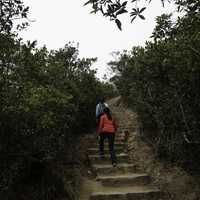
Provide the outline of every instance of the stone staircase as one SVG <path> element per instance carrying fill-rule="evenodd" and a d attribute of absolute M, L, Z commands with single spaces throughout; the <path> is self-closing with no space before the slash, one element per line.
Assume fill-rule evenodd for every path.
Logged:
<path fill-rule="evenodd" d="M 136 173 L 134 165 L 129 162 L 129 157 L 127 153 L 125 153 L 126 145 L 127 145 L 126 138 L 122 131 L 116 134 L 115 147 L 117 159 L 117 166 L 113 167 L 111 163 L 107 141 L 105 141 L 105 158 L 101 159 L 99 156 L 99 147 L 97 142 L 93 143 L 88 150 L 89 159 L 94 170 L 96 174 L 96 185 L 90 195 L 89 200 L 157 200 L 161 199 L 161 193 L 157 187 L 151 185 L 151 180 L 150 176 L 144 173 Z M 123 130 L 120 127 L 119 130 Z"/>

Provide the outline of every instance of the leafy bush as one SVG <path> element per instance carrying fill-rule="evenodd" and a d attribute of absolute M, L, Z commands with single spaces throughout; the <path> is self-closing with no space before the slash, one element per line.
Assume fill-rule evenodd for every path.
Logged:
<path fill-rule="evenodd" d="M 199 92 L 200 81 L 199 77 L 200 61 L 199 57 L 200 47 L 200 40 L 199 33 L 200 23 L 199 12 L 200 8 L 198 4 L 185 5 L 187 11 L 185 15 L 172 24 L 171 15 L 163 15 L 157 18 L 157 24 L 152 35 L 153 41 L 147 42 L 145 47 L 134 47 L 131 52 L 123 52 L 119 54 L 119 59 L 109 63 L 112 68 L 116 72 L 116 76 L 112 78 L 124 100 L 128 105 L 138 113 L 141 122 L 144 130 L 150 130 L 144 132 L 144 137 L 152 143 L 160 156 L 167 156 L 170 160 L 179 162 L 182 164 L 192 163 L 191 167 L 199 165 L 197 161 L 199 154 L 199 148 L 200 138 L 199 133 L 200 125 L 199 121 L 200 115 L 200 99 Z"/>
<path fill-rule="evenodd" d="M 48 185 L 52 183 L 47 183 L 48 188 L 42 186 L 45 173 L 48 180 L 53 179 L 54 175 L 50 171 L 52 162 L 56 163 L 68 159 L 68 163 L 73 163 L 76 156 L 72 155 L 68 158 L 63 159 L 63 154 L 70 154 L 74 152 L 72 149 L 78 137 L 92 130 L 95 125 L 95 108 L 98 97 L 104 95 L 104 85 L 95 76 L 96 72 L 89 67 L 97 60 L 94 58 L 79 58 L 79 52 L 77 47 L 72 42 L 57 50 L 48 51 L 46 47 L 36 48 L 36 41 L 24 43 L 17 35 L 19 30 L 28 26 L 27 19 L 29 8 L 24 5 L 23 1 L 19 0 L 10 0 L 8 1 L 0 1 L 1 8 L 0 17 L 0 122 L 0 199 L 19 199 L 15 193 L 15 189 L 19 189 L 20 184 L 31 183 L 32 179 L 40 178 L 40 182 L 35 184 L 39 194 L 37 199 L 43 198 L 49 195 L 49 190 Z M 19 19 L 20 24 L 14 20 Z M 62 179 L 57 181 L 61 183 Z"/>
<path fill-rule="evenodd" d="M 95 126 L 95 108 L 97 100 L 103 92 L 101 82 L 96 79 L 94 71 L 90 69 L 91 64 L 97 59 L 80 59 L 78 56 L 78 49 L 71 43 L 56 51 L 49 51 L 44 47 L 39 49 L 35 47 L 35 42 L 24 44 L 15 36 L 1 34 L 0 37 L 2 44 L 0 48 L 0 78 L 1 89 L 0 93 L 1 97 L 0 122 L 0 156 L 1 162 L 0 166 L 1 172 L 1 189 L 7 189 L 23 176 L 23 171 L 27 172 L 24 168 L 28 167 L 32 161 L 43 162 L 54 159 L 63 151 L 64 147 L 72 138 L 76 138 L 80 135 L 85 133 Z"/>

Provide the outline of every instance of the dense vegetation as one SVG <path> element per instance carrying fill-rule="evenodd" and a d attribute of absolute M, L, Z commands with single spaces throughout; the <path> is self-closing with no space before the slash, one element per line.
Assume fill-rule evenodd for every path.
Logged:
<path fill-rule="evenodd" d="M 95 106 L 99 95 L 114 96 L 113 86 L 107 83 L 101 83 L 95 76 L 96 71 L 89 68 L 96 59 L 92 58 L 79 58 L 78 49 L 72 42 L 57 50 L 49 50 L 45 47 L 40 48 L 36 47 L 36 42 L 23 42 L 17 35 L 19 30 L 25 28 L 28 24 L 27 16 L 29 8 L 25 6 L 21 0 L 0 0 L 0 114 L 0 199 L 28 199 L 25 197 L 20 198 L 15 194 L 21 183 L 27 184 L 35 178 L 42 178 L 48 166 L 60 159 L 74 144 L 76 139 L 93 128 L 95 124 L 94 115 Z M 109 63 L 117 74 L 113 79 L 124 101 L 138 113 L 140 121 L 144 130 L 144 135 L 153 145 L 160 156 L 164 155 L 173 161 L 178 160 L 182 164 L 199 165 L 198 161 L 200 136 L 199 137 L 200 99 L 199 93 L 200 85 L 200 15 L 200 5 L 198 1 L 184 0 L 175 2 L 185 9 L 185 15 L 174 23 L 168 14 L 157 18 L 157 24 L 152 36 L 153 42 L 147 42 L 146 47 L 134 47 L 132 51 L 119 54 L 119 60 Z M 35 191 L 26 191 L 36 197 L 31 199 L 52 199 L 56 192 L 56 188 L 50 187 L 47 182 L 47 188 L 37 187 L 42 190 L 35 195 Z M 67 162 L 73 168 L 73 162 L 77 161 L 75 149 Z M 125 13 L 123 9 L 114 17 L 115 21 L 118 15 Z M 116 21 L 119 28 L 121 22 Z M 105 1 L 97 1 L 102 4 Z M 15 21 L 20 19 L 19 23 Z"/>
<path fill-rule="evenodd" d="M 150 142 L 161 157 L 167 157 L 170 161 L 175 161 L 188 168 L 199 168 L 200 140 L 200 95 L 199 93 L 200 85 L 200 6 L 199 1 L 186 1 L 189 3 L 185 5 L 185 12 L 184 16 L 177 19 L 177 21 L 172 21 L 171 15 L 163 15 L 157 18 L 157 24 L 152 35 L 152 41 L 146 42 L 145 47 L 134 47 L 131 52 L 124 51 L 118 54 L 118 59 L 108 63 L 117 74 L 112 79 L 117 86 L 122 97 L 127 104 L 138 113 L 140 121 L 144 130 L 143 134 L 144 138 Z"/>
<path fill-rule="evenodd" d="M 19 199 L 14 192 L 17 186 L 28 177 L 36 175 L 34 171 L 41 177 L 44 172 L 42 167 L 48 165 L 61 157 L 65 150 L 71 147 L 77 138 L 91 130 L 95 125 L 95 106 L 100 95 L 103 95 L 105 89 L 107 96 L 112 94 L 112 86 L 106 83 L 101 83 L 95 76 L 96 71 L 90 69 L 91 64 L 97 59 L 91 58 L 79 58 L 78 53 L 78 49 L 72 42 L 57 50 L 48 51 L 46 47 L 36 48 L 36 41 L 24 43 L 17 35 L 20 28 L 24 28 L 28 25 L 27 21 L 28 7 L 25 7 L 22 1 L 8 0 L 10 1 L 0 1 L 1 8 L 0 15 L 0 100 L 0 199 Z M 37 199 L 45 199 L 49 189 L 49 188 L 34 196 Z M 77 160 L 71 154 L 71 160 L 68 160 L 69 164 Z M 14 20 L 19 18 L 21 23 L 18 23 Z M 48 199 L 52 199 L 49 195 Z"/>

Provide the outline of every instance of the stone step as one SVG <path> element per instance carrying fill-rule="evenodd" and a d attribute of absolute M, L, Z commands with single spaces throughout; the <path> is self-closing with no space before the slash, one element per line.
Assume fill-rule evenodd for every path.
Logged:
<path fill-rule="evenodd" d="M 135 166 L 133 164 L 123 163 L 118 163 L 116 167 L 114 167 L 110 164 L 98 165 L 100 164 L 93 165 L 94 171 L 99 175 L 110 175 L 123 174 L 128 173 L 135 172 Z"/>
<path fill-rule="evenodd" d="M 120 130 L 117 134 L 116 132 L 115 138 L 124 138 L 124 135 Z"/>
<path fill-rule="evenodd" d="M 150 177 L 146 174 L 142 174 L 126 173 L 127 174 L 106 175 L 102 176 L 102 175 L 97 177 L 97 180 L 100 181 L 101 181 L 102 185 L 107 186 L 125 186 L 123 185 L 130 186 L 137 186 L 146 185 L 150 183 Z"/>
<path fill-rule="evenodd" d="M 124 138 L 115 138 L 115 143 L 124 143 L 125 139 L 124 141 Z"/>
<path fill-rule="evenodd" d="M 90 160 L 93 164 L 103 164 L 110 163 L 111 161 L 110 156 L 109 154 L 105 154 L 104 157 L 105 158 L 102 158 L 98 155 L 90 155 L 88 156 Z M 122 153 L 118 154 L 116 154 L 117 159 L 117 163 L 119 163 L 128 162 L 129 160 L 128 154 Z"/>
<path fill-rule="evenodd" d="M 125 137 L 123 136 L 116 136 L 115 139 L 115 143 L 123 143 L 125 139 Z M 97 140 L 95 141 L 91 144 L 97 143 L 98 145 L 99 141 Z M 105 139 L 104 141 L 107 142 L 109 141 Z"/>
<path fill-rule="evenodd" d="M 123 143 L 125 139 L 123 138 L 125 137 L 123 137 L 117 136 L 119 137 L 115 137 L 115 143 Z M 99 141 L 96 141 L 91 144 L 97 143 L 98 145 Z M 105 139 L 104 142 L 107 143 L 108 143 L 108 140 Z"/>
<path fill-rule="evenodd" d="M 87 152 L 89 152 L 87 153 L 91 155 L 98 154 L 99 154 L 99 148 L 89 148 Z M 124 148 L 120 147 L 116 147 L 115 150 L 116 153 L 123 153 Z M 104 152 L 105 154 L 109 154 L 109 147 L 108 149 L 107 144 L 105 148 L 104 147 Z"/>
<path fill-rule="evenodd" d="M 122 142 L 115 142 L 114 146 L 115 144 L 115 147 L 119 147 L 123 148 L 124 147 L 124 143 Z M 99 148 L 99 146 L 98 142 L 94 142 L 96 143 L 92 143 L 90 146 L 90 148 Z M 108 143 L 105 139 L 104 145 L 105 147 L 108 146 Z"/>
<path fill-rule="evenodd" d="M 117 141 L 121 142 L 125 140 L 123 139 L 126 138 L 122 135 L 116 135 L 115 138 L 115 143 Z M 106 143 L 108 140 L 105 139 Z"/>
<path fill-rule="evenodd" d="M 90 197 L 90 200 L 158 200 L 161 195 L 161 193 L 156 187 L 150 186 L 142 186 L 116 187 L 103 187 L 102 185 L 102 187 L 95 189 L 97 190 L 93 192 Z"/>

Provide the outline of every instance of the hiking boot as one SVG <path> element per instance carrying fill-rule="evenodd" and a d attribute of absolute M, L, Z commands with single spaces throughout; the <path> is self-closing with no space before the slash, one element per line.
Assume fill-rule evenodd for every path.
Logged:
<path fill-rule="evenodd" d="M 103 154 L 100 154 L 100 159 L 104 160 L 103 159 L 105 158 Z"/>

